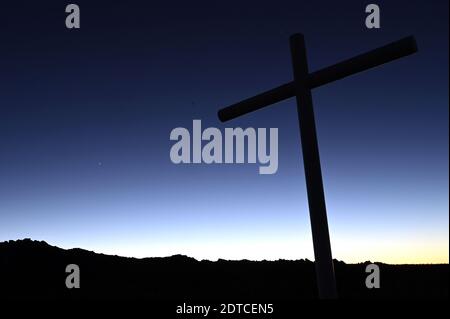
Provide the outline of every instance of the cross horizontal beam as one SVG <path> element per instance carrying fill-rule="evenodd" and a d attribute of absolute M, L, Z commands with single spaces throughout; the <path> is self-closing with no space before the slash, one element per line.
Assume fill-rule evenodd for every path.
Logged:
<path fill-rule="evenodd" d="M 309 74 L 306 80 L 306 86 L 312 89 L 346 77 L 384 64 L 389 62 L 412 54 L 417 52 L 416 40 L 412 35 L 381 47 L 359 55 L 341 62 Z M 227 107 L 218 111 L 218 116 L 221 122 L 227 121 L 295 96 L 295 86 L 294 81 L 292 81 Z"/>

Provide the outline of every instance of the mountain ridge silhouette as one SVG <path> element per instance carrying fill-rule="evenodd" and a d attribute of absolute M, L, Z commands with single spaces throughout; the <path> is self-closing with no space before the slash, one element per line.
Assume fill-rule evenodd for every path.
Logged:
<path fill-rule="evenodd" d="M 213 301 L 236 300 L 260 300 L 275 301 L 313 299 L 317 298 L 317 293 L 314 262 L 307 260 L 284 260 L 270 261 L 228 260 L 220 259 L 216 261 L 203 260 L 199 261 L 194 258 L 179 254 L 167 257 L 153 257 L 139 258 L 100 254 L 80 248 L 64 249 L 50 245 L 44 241 L 22 240 L 0 242 L 0 299 L 117 299 L 177 300 L 192 299 Z M 448 298 L 448 264 L 420 265 L 391 265 L 379 262 L 381 289 L 369 289 L 364 285 L 367 274 L 364 267 L 371 262 L 348 264 L 342 261 L 335 260 L 334 264 L 338 285 L 339 297 L 344 299 L 415 298 Z M 65 280 L 68 275 L 65 271 L 67 264 L 77 264 L 80 268 L 80 289 L 68 289 L 65 285 Z"/>

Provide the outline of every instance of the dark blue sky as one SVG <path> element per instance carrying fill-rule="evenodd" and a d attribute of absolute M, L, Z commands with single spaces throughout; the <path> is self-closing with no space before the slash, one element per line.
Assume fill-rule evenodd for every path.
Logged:
<path fill-rule="evenodd" d="M 448 1 L 374 1 L 381 7 L 381 30 L 369 30 L 364 26 L 366 1 L 294 1 L 261 2 L 139 1 L 74 1 L 81 7 L 81 30 L 65 29 L 65 1 L 17 1 L 0 3 L 0 240 L 30 237 L 64 247 L 80 247 L 107 253 L 136 256 L 162 256 L 180 253 L 199 258 L 232 258 L 267 259 L 312 257 L 312 244 L 295 103 L 292 99 L 222 125 L 215 114 L 219 108 L 292 80 L 288 36 L 299 31 L 305 34 L 311 72 L 411 34 L 417 38 L 420 53 L 317 89 L 313 93 L 333 252 L 335 257 L 347 261 L 376 260 L 390 262 L 448 262 L 448 66 Z M 255 164 L 225 165 L 174 165 L 169 159 L 171 129 L 181 126 L 191 128 L 193 119 L 201 119 L 204 127 L 279 127 L 279 169 L 275 175 L 259 175 Z"/>

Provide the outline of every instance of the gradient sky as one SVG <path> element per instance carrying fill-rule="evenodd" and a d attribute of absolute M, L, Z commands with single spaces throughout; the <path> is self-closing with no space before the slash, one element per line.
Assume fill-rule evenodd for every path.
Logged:
<path fill-rule="evenodd" d="M 278 1 L 274 2 L 213 1 L 73 1 L 81 7 L 81 30 L 65 29 L 65 1 L 2 1 L 0 9 L 0 241 L 29 237 L 65 248 L 79 247 L 104 253 L 139 257 L 184 254 L 200 259 L 314 259 L 295 101 L 291 99 L 222 125 L 215 114 L 219 108 L 292 80 L 288 36 L 299 31 L 305 34 L 311 72 L 412 34 L 417 38 L 420 53 L 314 90 L 313 94 L 333 255 L 346 262 L 377 261 L 392 263 L 448 263 L 449 258 L 448 47 L 448 1 L 373 1 L 381 7 L 381 30 L 368 30 L 364 26 L 366 1 Z M 256 164 L 214 165 L 173 165 L 169 157 L 171 129 L 181 126 L 191 128 L 193 119 L 201 119 L 204 127 L 279 127 L 279 169 L 275 175 L 259 175 Z"/>

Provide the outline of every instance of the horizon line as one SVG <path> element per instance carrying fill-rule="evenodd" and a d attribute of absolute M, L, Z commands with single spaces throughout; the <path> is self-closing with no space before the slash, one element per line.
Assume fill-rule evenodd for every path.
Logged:
<path fill-rule="evenodd" d="M 244 261 L 251 262 L 276 262 L 283 261 L 294 262 L 301 261 L 315 263 L 315 260 L 311 260 L 307 258 L 295 259 L 287 259 L 283 258 L 273 259 L 257 259 L 259 260 L 245 258 L 241 259 L 229 259 L 217 258 L 216 260 L 208 259 L 200 259 L 187 255 L 179 253 L 177 254 L 162 256 L 151 256 L 143 257 L 129 256 L 113 254 L 109 254 L 98 252 L 94 250 L 90 250 L 83 248 L 78 247 L 68 248 L 62 248 L 58 246 L 53 245 L 44 240 L 40 240 L 28 238 L 18 238 L 20 239 L 15 239 L 0 241 L 0 245 L 4 244 L 21 242 L 42 243 L 48 245 L 48 246 L 66 251 L 75 250 L 81 250 L 86 252 L 90 252 L 98 255 L 102 255 L 112 257 L 125 258 L 141 260 L 156 258 L 168 258 L 175 257 L 179 256 L 188 258 L 193 259 L 198 262 L 217 262 L 221 261 L 232 262 L 240 262 Z M 413 266 L 418 265 L 449 265 L 449 262 L 445 263 L 397 263 L 390 263 L 375 261 L 366 260 L 366 261 L 348 263 L 342 260 L 337 259 L 333 257 L 333 261 L 349 265 L 368 264 L 380 264 L 394 266 L 400 266 L 409 265 Z"/>

